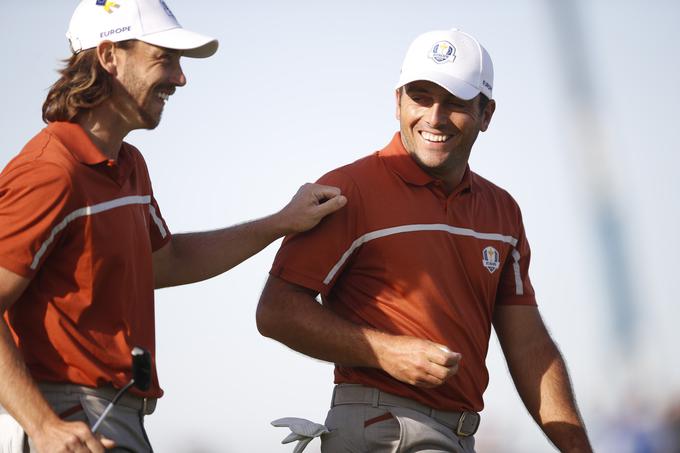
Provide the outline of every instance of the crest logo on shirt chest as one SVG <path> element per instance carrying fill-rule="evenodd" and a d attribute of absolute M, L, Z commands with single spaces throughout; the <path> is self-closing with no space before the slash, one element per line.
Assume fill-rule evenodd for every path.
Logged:
<path fill-rule="evenodd" d="M 489 246 L 482 250 L 482 263 L 485 268 L 491 273 L 495 272 L 498 268 L 500 264 L 500 255 L 498 251 L 493 247 Z"/>

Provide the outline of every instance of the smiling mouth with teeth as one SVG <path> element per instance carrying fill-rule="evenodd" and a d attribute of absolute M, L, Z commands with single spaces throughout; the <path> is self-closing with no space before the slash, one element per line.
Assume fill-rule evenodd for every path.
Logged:
<path fill-rule="evenodd" d="M 421 130 L 420 134 L 426 141 L 438 143 L 442 143 L 447 141 L 452 136 L 448 135 L 440 135 L 427 132 Z"/>

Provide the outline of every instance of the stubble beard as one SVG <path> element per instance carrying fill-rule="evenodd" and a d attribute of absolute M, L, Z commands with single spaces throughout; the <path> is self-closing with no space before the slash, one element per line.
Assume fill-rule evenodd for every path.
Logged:
<path fill-rule="evenodd" d="M 471 150 L 460 147 L 455 148 L 450 152 L 454 154 L 444 161 L 438 164 L 428 163 L 418 155 L 416 141 L 415 133 L 408 135 L 405 131 L 404 127 L 401 127 L 401 131 L 402 143 L 407 152 L 420 168 L 432 177 L 445 180 L 453 169 L 467 165 Z"/>
<path fill-rule="evenodd" d="M 151 114 L 143 107 L 139 107 L 138 113 L 142 121 L 143 128 L 148 130 L 152 130 L 156 128 L 160 123 L 162 116 L 162 111 L 157 115 L 155 116 Z"/>
<path fill-rule="evenodd" d="M 160 123 L 162 114 L 162 110 L 156 114 L 151 113 L 151 105 L 154 100 L 154 94 L 156 90 L 156 86 L 147 87 L 143 79 L 138 77 L 136 75 L 130 79 L 127 84 L 130 88 L 128 92 L 135 106 L 136 114 L 141 123 L 139 128 L 151 130 L 155 129 Z M 146 90 L 146 94 L 144 98 L 140 100 L 134 94 L 144 93 Z"/>

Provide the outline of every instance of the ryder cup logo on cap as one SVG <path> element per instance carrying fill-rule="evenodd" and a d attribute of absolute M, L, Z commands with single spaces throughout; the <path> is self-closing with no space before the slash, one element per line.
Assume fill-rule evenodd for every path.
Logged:
<path fill-rule="evenodd" d="M 441 41 L 434 44 L 431 51 L 429 56 L 437 63 L 441 64 L 448 62 L 446 61 L 453 62 L 455 59 L 455 47 L 450 43 L 446 41 Z"/>
<path fill-rule="evenodd" d="M 403 62 L 397 89 L 409 83 L 420 80 L 428 81 L 438 84 L 454 95 L 464 100 L 474 99 L 480 92 L 491 99 L 493 82 L 493 68 L 490 56 L 484 47 L 471 35 L 456 29 L 427 32 L 419 36 L 411 43 Z"/>
<path fill-rule="evenodd" d="M 162 0 L 82 0 L 73 13 L 66 36 L 69 40 L 73 53 L 93 48 L 105 40 L 116 42 L 132 39 L 136 39 L 156 46 L 183 51 L 182 55 L 198 58 L 208 57 L 214 54 L 218 47 L 218 40 L 182 28 L 167 4 Z"/>

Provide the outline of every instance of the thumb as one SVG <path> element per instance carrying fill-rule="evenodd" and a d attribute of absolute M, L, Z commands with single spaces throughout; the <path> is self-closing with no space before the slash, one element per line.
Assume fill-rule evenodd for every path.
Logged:
<path fill-rule="evenodd" d="M 312 192 L 317 199 L 320 200 L 326 199 L 330 199 L 337 196 L 341 194 L 341 190 L 337 187 L 331 186 L 316 183 L 311 185 L 313 190 Z"/>
<path fill-rule="evenodd" d="M 437 349 L 434 350 L 433 358 L 435 363 L 448 367 L 458 364 L 462 358 L 462 354 L 450 350 L 447 346 L 440 344 L 434 343 Z"/>
<path fill-rule="evenodd" d="M 107 450 L 110 449 L 114 448 L 116 445 L 114 441 L 105 437 L 101 436 L 97 436 L 98 439 L 101 443 Z"/>
<path fill-rule="evenodd" d="M 338 195 L 327 200 L 319 205 L 319 213 L 321 216 L 325 216 L 340 209 L 347 204 L 347 198 L 343 195 Z"/>

